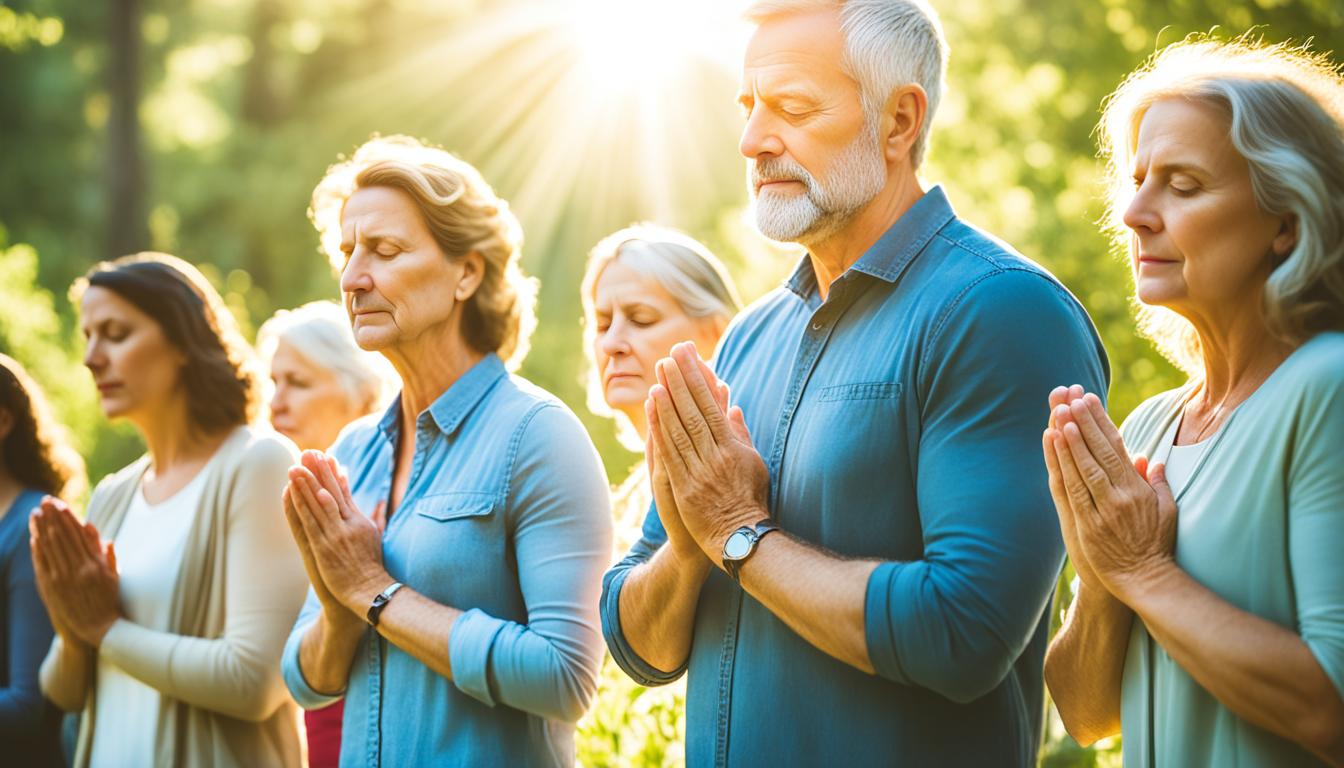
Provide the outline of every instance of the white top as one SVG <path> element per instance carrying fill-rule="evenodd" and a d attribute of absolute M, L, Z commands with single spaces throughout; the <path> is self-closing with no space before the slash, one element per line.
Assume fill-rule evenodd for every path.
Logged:
<path fill-rule="evenodd" d="M 1196 443 L 1182 446 L 1170 444 L 1166 459 L 1166 479 L 1173 495 L 1179 495 L 1194 472 L 1202 456 L 1212 442 L 1212 437 Z"/>
<path fill-rule="evenodd" d="M 183 552 L 192 521 L 196 518 L 207 473 L 204 467 L 186 485 L 165 501 L 151 505 L 144 498 L 143 485 L 135 494 L 124 520 L 114 539 L 119 575 L 119 591 L 124 621 L 148 627 L 162 627 L 168 623 L 172 597 L 180 571 Z M 130 675 L 100 654 L 97 663 L 97 719 L 91 753 L 91 768 L 115 768 L 142 765 L 155 751 L 161 693 Z"/>

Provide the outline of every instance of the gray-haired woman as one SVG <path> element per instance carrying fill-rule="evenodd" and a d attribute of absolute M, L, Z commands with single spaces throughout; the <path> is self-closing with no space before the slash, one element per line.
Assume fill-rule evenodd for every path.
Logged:
<path fill-rule="evenodd" d="M 1344 538 L 1344 240 L 1344 85 L 1334 65 L 1296 49 L 1194 40 L 1168 47 L 1125 82 L 1109 102 L 1103 126 L 1117 187 L 1112 202 L 1130 247 L 1144 329 L 1191 378 L 1188 384 L 1143 402 L 1117 432 L 1095 396 L 1076 388 L 1055 390 L 1043 446 L 1064 538 L 1082 583 L 1065 625 L 1049 649 L 1044 674 L 1065 725 L 1082 744 L 1121 731 L 1126 766 L 1297 766 L 1344 762 L 1344 576 L 1338 555 Z"/>

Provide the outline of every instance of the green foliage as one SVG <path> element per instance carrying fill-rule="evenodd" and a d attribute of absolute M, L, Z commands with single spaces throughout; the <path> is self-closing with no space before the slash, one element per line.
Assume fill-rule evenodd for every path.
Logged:
<path fill-rule="evenodd" d="M 684 715 L 685 677 L 673 684 L 658 688 L 646 688 L 631 681 L 608 656 L 604 661 L 599 683 L 600 694 L 592 708 L 579 723 L 576 741 L 577 764 L 594 768 L 633 766 L 671 766 L 685 764 L 684 750 L 685 726 Z"/>

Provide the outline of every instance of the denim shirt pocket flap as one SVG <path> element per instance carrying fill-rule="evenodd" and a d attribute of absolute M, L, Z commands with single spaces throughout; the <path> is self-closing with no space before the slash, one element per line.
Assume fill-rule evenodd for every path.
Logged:
<path fill-rule="evenodd" d="M 826 402 L 863 400 L 894 399 L 898 397 L 902 388 L 900 383 L 876 381 L 844 384 L 829 386 L 822 389 L 819 394 L 819 401 Z"/>
<path fill-rule="evenodd" d="M 486 492 L 448 492 L 428 495 L 415 502 L 414 514 L 434 520 L 441 521 L 488 516 L 494 508 L 494 494 Z"/>

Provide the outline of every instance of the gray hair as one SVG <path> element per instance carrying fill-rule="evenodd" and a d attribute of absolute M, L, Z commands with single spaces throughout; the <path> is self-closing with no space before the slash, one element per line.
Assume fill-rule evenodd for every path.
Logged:
<path fill-rule="evenodd" d="M 1102 151 L 1109 161 L 1112 187 L 1110 228 L 1118 241 L 1129 245 L 1130 235 L 1121 218 L 1134 192 L 1129 179 L 1140 123 L 1149 106 L 1162 99 L 1183 98 L 1207 105 L 1228 117 L 1230 142 L 1248 162 L 1255 198 L 1262 211 L 1296 221 L 1297 237 L 1292 252 L 1272 269 L 1262 295 L 1263 309 L 1272 332 L 1287 342 L 1298 345 L 1319 331 L 1344 327 L 1344 80 L 1338 66 L 1300 46 L 1268 45 L 1243 37 L 1228 42 L 1193 36 L 1163 49 L 1127 78 L 1106 103 L 1101 125 Z M 1204 369 L 1198 334 L 1188 321 L 1166 308 L 1139 305 L 1140 329 L 1170 361 L 1194 377 Z"/>
<path fill-rule="evenodd" d="M 757 24 L 772 17 L 816 10 L 839 9 L 846 48 L 843 66 L 859 85 L 864 114 L 873 124 L 896 88 L 913 83 L 919 85 L 927 95 L 927 111 L 911 154 L 913 166 L 918 169 L 926 153 L 931 124 L 943 94 L 949 50 L 938 15 L 925 0 L 757 0 L 745 12 L 745 18 Z"/>
<path fill-rule="evenodd" d="M 603 238 L 590 252 L 581 287 L 581 295 L 585 318 L 584 337 L 587 360 L 587 405 L 597 415 L 616 418 L 620 427 L 619 436 L 623 445 L 635 451 L 643 447 L 624 414 L 614 413 L 606 404 L 600 374 L 591 355 L 597 331 L 588 320 L 595 312 L 594 306 L 596 285 L 606 267 L 617 259 L 639 273 L 653 279 L 669 293 L 687 315 L 694 318 L 718 317 L 728 321 L 740 310 L 741 303 L 734 284 L 721 261 L 700 242 L 676 230 L 649 224 L 635 224 Z"/>
<path fill-rule="evenodd" d="M 367 414 L 387 402 L 396 389 L 397 378 L 387 362 L 381 355 L 363 350 L 355 343 L 346 311 L 332 301 L 313 301 L 292 310 L 280 310 L 262 325 L 257 335 L 257 349 L 268 370 L 280 341 L 288 343 L 309 361 L 334 373 L 353 402 L 360 405 Z"/>

